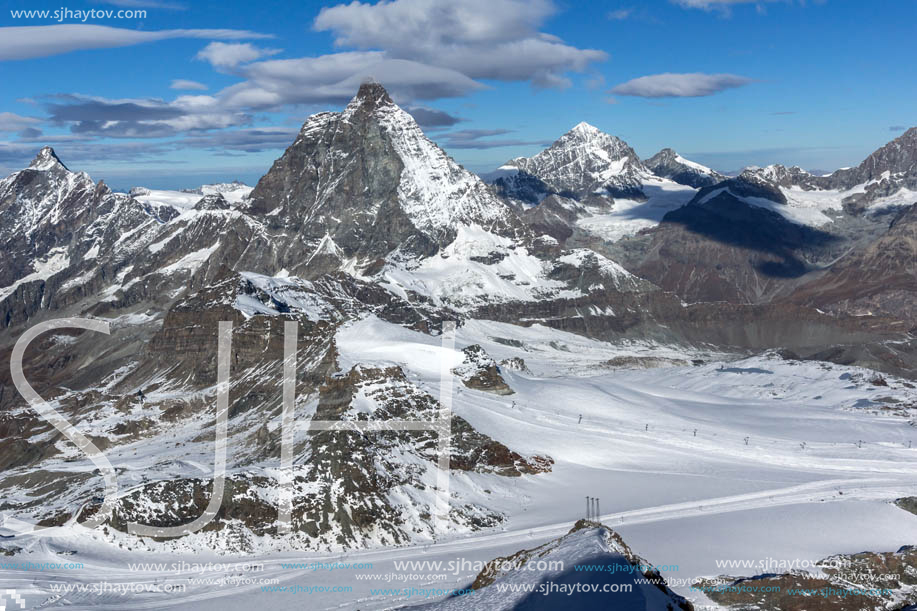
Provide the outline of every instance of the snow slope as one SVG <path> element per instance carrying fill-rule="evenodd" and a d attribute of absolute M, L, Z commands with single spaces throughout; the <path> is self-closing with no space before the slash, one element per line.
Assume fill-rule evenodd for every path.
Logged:
<path fill-rule="evenodd" d="M 636 233 L 642 229 L 656 226 L 667 212 L 678 208 L 689 202 L 696 194 L 696 189 L 669 180 L 652 177 L 643 179 L 643 190 L 649 199 L 645 201 L 623 198 L 615 198 L 611 212 L 593 211 L 592 215 L 578 220 L 577 225 L 588 232 L 598 235 L 611 243 Z"/>
<path fill-rule="evenodd" d="M 503 527 L 487 532 L 422 541 L 407 547 L 335 553 L 281 552 L 267 539 L 248 557 L 217 556 L 213 552 L 167 551 L 148 541 L 148 552 L 125 553 L 111 546 L 100 533 L 73 526 L 14 536 L 14 544 L 27 550 L 17 559 L 61 560 L 57 552 L 76 549 L 84 568 L 33 573 L 0 568 L 0 587 L 18 589 L 32 606 L 49 599 L 52 583 L 93 584 L 103 579 L 112 583 L 185 583 L 187 592 L 117 595 L 69 594 L 55 603 L 115 609 L 154 608 L 243 609 L 268 602 L 275 609 L 299 609 L 305 601 L 316 609 L 382 609 L 443 599 L 444 594 L 382 593 L 378 588 L 407 587 L 437 589 L 466 587 L 481 567 L 408 570 L 394 566 L 395 560 L 484 561 L 563 535 L 582 514 L 585 495 L 601 498 L 602 521 L 621 533 L 633 550 L 656 565 L 678 565 L 664 575 L 677 592 L 706 604 L 699 593 L 688 588 L 693 577 L 719 574 L 716 561 L 731 558 L 819 559 L 831 553 L 894 549 L 917 539 L 917 518 L 889 504 L 890 499 L 917 493 L 917 449 L 907 445 L 917 439 L 914 426 L 917 390 L 887 376 L 888 387 L 871 384 L 874 373 L 859 368 L 765 356 L 726 361 L 724 355 L 641 343 L 609 344 L 538 326 L 527 327 L 473 320 L 459 328 L 455 349 L 442 348 L 440 339 L 371 317 L 346 325 L 336 336 L 340 367 L 398 364 L 415 385 L 437 397 L 443 357 L 451 367 L 462 363 L 462 347 L 478 343 L 496 360 L 523 358 L 529 372 L 504 367 L 503 377 L 516 394 L 503 396 L 457 387 L 453 399 L 454 411 L 478 429 L 522 453 L 539 452 L 556 460 L 551 472 L 508 479 L 480 473 L 453 472 L 450 479 L 455 503 L 480 503 L 509 516 Z M 259 583 L 191 583 L 195 571 L 129 570 L 126 562 L 162 562 L 264 562 L 264 571 L 252 576 L 232 569 L 213 571 L 208 577 L 277 578 L 280 586 L 325 587 L 346 584 L 350 592 L 262 593 Z M 128 467 L 122 478 L 176 450 L 142 442 L 120 446 L 110 456 L 114 465 Z M 283 567 L 282 562 L 372 562 L 372 570 L 307 570 Z M 669 365 L 648 369 L 623 367 L 621 357 L 667 358 Z M 205 453 L 188 460 L 206 470 L 212 458 Z M 252 276 L 252 280 L 274 291 L 282 282 Z M 6 514 L 5 532 L 17 532 L 15 516 Z"/>
<path fill-rule="evenodd" d="M 253 188 L 241 183 L 220 183 L 209 185 L 205 185 L 193 190 L 161 190 L 138 187 L 131 190 L 132 197 L 143 203 L 170 207 L 179 212 L 191 209 L 200 201 L 203 196 L 215 194 L 221 194 L 233 206 L 240 204 L 246 198 Z"/>

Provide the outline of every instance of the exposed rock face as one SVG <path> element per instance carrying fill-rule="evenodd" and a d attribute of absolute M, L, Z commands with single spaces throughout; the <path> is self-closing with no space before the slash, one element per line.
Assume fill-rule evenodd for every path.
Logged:
<path fill-rule="evenodd" d="M 502 360 L 499 364 L 501 368 L 522 373 L 531 374 L 531 373 L 524 360 L 520 357 L 513 357 L 511 358 Z"/>
<path fill-rule="evenodd" d="M 659 227 L 654 230 L 649 248 L 634 271 L 689 302 L 710 301 L 725 301 L 741 303 L 766 303 L 811 269 L 807 261 L 810 252 L 829 247 L 837 238 L 823 231 L 791 223 L 773 211 L 747 204 L 734 195 L 731 190 L 717 187 L 708 192 L 701 191 L 691 203 L 666 215 Z"/>
<path fill-rule="evenodd" d="M 297 385 L 301 394 L 318 396 L 314 419 L 326 421 L 405 420 L 435 421 L 440 408 L 436 399 L 408 379 L 400 368 L 355 367 L 344 374 L 336 373 L 334 333 L 341 321 L 369 312 L 386 319 L 432 332 L 439 323 L 428 318 L 434 311 L 402 302 L 376 285 L 359 282 L 343 274 L 312 281 L 270 279 L 249 273 L 226 272 L 223 279 L 179 301 L 170 309 L 141 364 L 111 388 L 71 393 L 61 399 L 64 413 L 71 414 L 91 405 L 97 412 L 117 411 L 117 424 L 98 439 L 114 445 L 144 439 L 170 447 L 175 431 L 203 420 L 206 427 L 191 440 L 178 434 L 181 444 L 212 441 L 205 394 L 216 377 L 215 333 L 218 321 L 233 321 L 232 361 L 233 383 L 230 391 L 229 434 L 233 450 L 222 510 L 199 536 L 230 538 L 233 551 L 248 550 L 252 536 L 275 535 L 277 480 L 247 466 L 279 456 L 279 432 L 263 425 L 278 415 L 284 321 L 297 320 L 299 328 Z M 293 533 L 295 547 L 321 549 L 408 542 L 419 534 L 432 535 L 430 515 L 418 514 L 417 507 L 431 506 L 438 452 L 437 436 L 429 431 L 342 432 L 316 431 L 295 441 Z M 179 527 L 202 513 L 209 502 L 210 480 L 182 475 L 150 482 L 120 498 L 110 525 L 120 531 L 130 522 Z M 457 415 L 451 421 L 450 468 L 507 477 L 550 471 L 553 460 L 545 455 L 525 457 L 475 429 Z M 85 495 L 99 493 L 95 479 L 78 473 L 87 482 L 68 477 L 53 478 L 53 486 L 34 477 L 17 483 L 34 493 L 39 513 L 50 495 L 79 509 L 54 513 L 45 523 L 61 523 L 77 514 L 82 521 L 95 511 Z M 455 504 L 448 518 L 459 532 L 499 526 L 502 514 L 468 502 Z M 48 429 L 44 423 L 8 420 L 0 435 L 22 442 L 20 435 Z M 50 438 L 48 446 L 2 444 L 30 464 L 54 448 Z M 162 401 L 156 397 L 179 384 L 182 399 Z M 140 404 L 133 393 L 139 385 L 150 399 Z M 71 374 L 67 382 L 74 386 L 89 382 Z M 421 468 L 416 460 L 403 460 L 409 453 L 428 466 Z"/>
<path fill-rule="evenodd" d="M 230 205 L 222 194 L 218 193 L 205 196 L 195 205 L 195 210 L 226 210 L 230 209 Z"/>
<path fill-rule="evenodd" d="M 126 195 L 112 193 L 103 182 L 94 183 L 87 174 L 71 172 L 63 165 L 50 147 L 44 147 L 28 167 L 0 181 L 0 246 L 4 254 L 4 264 L 0 270 L 0 329 L 24 322 L 62 299 L 62 293 L 70 292 L 75 300 L 99 287 L 107 275 L 114 275 L 125 266 L 124 255 L 130 240 L 119 240 L 127 230 L 136 229 L 140 232 L 156 223 L 139 204 Z M 106 252 L 120 251 L 103 263 Z"/>
<path fill-rule="evenodd" d="M 825 190 L 854 191 L 843 196 L 843 203 L 847 211 L 852 214 L 862 213 L 876 200 L 896 194 L 903 190 L 917 191 L 917 127 L 908 130 L 899 137 L 875 151 L 855 168 L 844 168 L 826 176 L 815 176 L 797 167 L 787 168 L 779 164 L 760 168 L 749 168 L 740 175 L 747 179 L 754 179 L 783 187 L 797 187 L 807 190 L 821 189 Z"/>
<path fill-rule="evenodd" d="M 709 168 L 683 158 L 671 148 L 664 148 L 655 155 L 644 161 L 645 166 L 657 176 L 670 179 L 677 183 L 699 188 L 713 185 L 725 180 L 725 176 Z"/>
<path fill-rule="evenodd" d="M 867 246 L 857 250 L 840 259 L 819 278 L 798 290 L 792 297 L 795 302 L 813 305 L 823 309 L 861 314 L 873 313 L 896 316 L 904 320 L 917 320 L 917 203 L 901 212 L 893 219 L 886 233 Z"/>
<path fill-rule="evenodd" d="M 623 141 L 605 133 L 586 123 L 580 123 L 556 141 L 547 149 L 530 158 L 519 158 L 508 161 L 502 169 L 509 171 L 513 168 L 519 172 L 509 174 L 494 181 L 495 186 L 506 196 L 535 204 L 549 194 L 555 194 L 576 199 L 583 203 L 597 202 L 617 197 L 636 199 L 646 199 L 642 189 L 642 178 L 651 175 L 632 148 Z"/>
<path fill-rule="evenodd" d="M 65 267 L 69 261 L 67 249 L 76 231 L 96 218 L 103 200 L 115 199 L 104 184 L 95 185 L 86 173 L 73 173 L 63 165 L 50 147 L 44 147 L 28 167 L 0 181 L 0 215 L 4 220 L 0 227 L 0 246 L 4 254 L 4 264 L 0 269 L 0 287 L 7 287 L 30 276 L 43 281 Z M 8 288 L 2 291 L 7 294 L 12 291 Z"/>
<path fill-rule="evenodd" d="M 880 180 L 884 174 L 888 173 L 887 179 L 898 183 L 899 188 L 903 186 L 912 190 L 917 189 L 917 127 L 912 127 L 900 136 L 874 152 L 855 168 L 838 170 L 828 177 L 831 184 L 839 188 L 849 188 L 872 181 Z"/>
<path fill-rule="evenodd" d="M 306 251 L 294 247 L 282 260 L 282 266 L 290 270 L 299 269 L 327 235 L 346 257 L 354 257 L 366 267 L 397 249 L 406 256 L 429 256 L 454 239 L 456 223 L 476 224 L 499 233 L 513 234 L 522 227 L 509 207 L 493 195 L 481 180 L 452 161 L 441 149 L 427 139 L 411 116 L 395 105 L 380 84 L 365 84 L 342 113 L 320 113 L 308 119 L 294 142 L 252 191 L 248 212 L 262 218 L 271 227 L 283 228 L 291 234 L 292 242 L 311 246 Z"/>
<path fill-rule="evenodd" d="M 917 497 L 903 497 L 895 500 L 895 504 L 899 507 L 916 515 L 917 515 Z"/>
<path fill-rule="evenodd" d="M 887 314 L 907 319 L 913 317 L 913 213 L 903 210 L 886 230 L 881 216 L 862 214 L 876 199 L 911 189 L 917 150 L 917 129 L 912 129 L 868 157 L 857 168 L 838 171 L 828 176 L 815 176 L 797 167 L 773 166 L 746 169 L 740 176 L 701 189 L 687 206 L 667 214 L 662 223 L 631 243 L 639 248 L 621 256 L 628 268 L 690 301 L 720 300 L 753 303 L 782 299 L 795 292 L 791 300 L 841 312 Z M 788 206 L 813 206 L 787 201 L 796 192 L 833 191 L 835 211 L 817 228 L 799 226 Z"/>
<path fill-rule="evenodd" d="M 522 218 L 532 229 L 537 234 L 548 235 L 562 244 L 574 233 L 574 226 L 578 218 L 587 213 L 583 205 L 572 199 L 553 194 L 547 196 L 536 205 L 523 211 Z"/>
<path fill-rule="evenodd" d="M 501 376 L 499 368 L 496 363 L 484 350 L 480 345 L 467 346 L 463 351 L 465 356 L 463 363 L 453 371 L 463 382 L 466 387 L 502 395 L 509 395 L 514 393 Z"/>

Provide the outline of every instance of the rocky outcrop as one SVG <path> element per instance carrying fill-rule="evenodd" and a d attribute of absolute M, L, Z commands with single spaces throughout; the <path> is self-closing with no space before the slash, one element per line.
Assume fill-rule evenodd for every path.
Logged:
<path fill-rule="evenodd" d="M 892 188 L 896 191 L 901 188 L 917 190 L 917 127 L 912 127 L 897 138 L 875 151 L 856 167 L 837 171 L 827 177 L 827 181 L 833 188 L 848 189 L 858 185 L 866 185 L 865 195 L 861 199 L 867 202 L 889 192 Z"/>
<path fill-rule="evenodd" d="M 474 344 L 463 349 L 464 357 L 463 363 L 452 371 L 458 376 L 466 387 L 477 390 L 481 390 L 501 395 L 510 395 L 514 392 L 505 382 L 496 363 L 484 350 L 480 345 Z"/>
<path fill-rule="evenodd" d="M 917 515 L 917 497 L 902 497 L 895 500 L 895 505 L 899 507 L 904 510 Z"/>
<path fill-rule="evenodd" d="M 547 235 L 555 239 L 562 245 L 574 232 L 574 227 L 578 218 L 587 214 L 583 205 L 572 199 L 553 194 L 547 196 L 534 206 L 523 211 L 522 216 L 525 223 L 529 225 L 536 234 Z"/>
<path fill-rule="evenodd" d="M 764 167 L 752 167 L 744 169 L 734 182 L 744 183 L 754 185 L 767 191 L 763 196 L 781 203 L 786 203 L 785 197 L 774 187 L 792 188 L 797 187 L 808 191 L 822 188 L 830 188 L 830 184 L 822 177 L 818 177 L 797 166 L 787 167 L 780 164 L 774 164 Z"/>
<path fill-rule="evenodd" d="M 832 556 L 818 562 L 817 566 L 827 576 L 819 576 L 803 571 L 796 571 L 780 574 L 766 574 L 745 578 L 723 576 L 698 581 L 692 587 L 720 605 L 736 611 L 753 608 L 765 611 L 885 611 L 904 608 L 917 598 L 917 548 L 906 546 L 895 552 L 878 553 L 874 552 Z"/>

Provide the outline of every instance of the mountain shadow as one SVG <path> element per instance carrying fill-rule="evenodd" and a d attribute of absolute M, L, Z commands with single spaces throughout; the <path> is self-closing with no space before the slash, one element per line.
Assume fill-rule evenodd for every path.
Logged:
<path fill-rule="evenodd" d="M 763 275 L 778 278 L 797 278 L 810 271 L 810 266 L 798 256 L 798 250 L 814 250 L 827 246 L 841 238 L 825 231 L 793 223 L 774 211 L 744 202 L 722 185 L 706 192 L 702 191 L 687 205 L 667 213 L 661 223 L 679 225 L 690 232 L 723 244 L 776 256 L 779 260 L 758 261 L 753 264 L 756 270 Z M 717 189 L 723 189 L 714 195 Z"/>

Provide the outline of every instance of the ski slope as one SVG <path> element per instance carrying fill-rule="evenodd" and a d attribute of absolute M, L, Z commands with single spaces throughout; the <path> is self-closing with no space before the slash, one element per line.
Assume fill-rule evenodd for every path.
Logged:
<path fill-rule="evenodd" d="M 600 498 L 602 522 L 618 531 L 635 552 L 655 564 L 678 566 L 666 575 L 674 590 L 702 604 L 712 604 L 687 586 L 694 577 L 721 574 L 717 560 L 768 557 L 814 561 L 833 553 L 892 550 L 917 540 L 917 517 L 889 504 L 897 497 L 917 494 L 917 453 L 916 415 L 917 389 L 889 377 L 886 386 L 874 385 L 872 372 L 858 368 L 764 356 L 743 358 L 645 343 L 608 344 L 536 325 L 528 328 L 487 321 L 469 321 L 458 329 L 455 351 L 443 347 L 439 339 L 370 317 L 347 324 L 338 334 L 339 366 L 399 364 L 411 380 L 437 396 L 441 358 L 458 365 L 463 347 L 479 343 L 494 359 L 524 358 L 526 370 L 503 369 L 503 377 L 516 394 L 501 397 L 456 385 L 452 408 L 476 428 L 523 454 L 547 454 L 556 461 L 551 472 L 514 478 L 467 472 L 452 472 L 453 502 L 481 503 L 508 516 L 502 527 L 468 536 L 446 536 L 401 547 L 319 553 L 304 551 L 269 552 L 270 542 L 249 556 L 229 556 L 208 552 L 158 552 L 121 549 L 102 534 L 74 525 L 31 532 L 7 514 L 0 533 L 15 535 L 0 543 L 24 548 L 11 560 L 37 562 L 82 562 L 82 569 L 34 571 L 0 568 L 0 588 L 15 588 L 32 608 L 67 605 L 71 608 L 145 609 L 176 608 L 235 610 L 268 604 L 273 609 L 385 609 L 431 602 L 441 596 L 379 594 L 378 587 L 460 588 L 472 582 L 477 572 L 470 566 L 456 571 L 405 570 L 394 565 L 402 560 L 483 562 L 561 536 L 584 514 L 585 495 Z M 261 572 L 130 569 L 127 563 L 256 562 L 265 565 Z M 200 578 L 278 580 L 273 587 L 350 587 L 348 592 L 264 592 L 262 583 L 198 583 Z M 104 581 L 116 587 L 173 588 L 172 592 L 53 593 L 61 584 L 87 587 Z M 371 570 L 317 570 L 283 567 L 282 563 L 336 562 L 373 564 Z M 666 366 L 650 368 L 621 367 L 619 363 L 653 356 Z"/>

